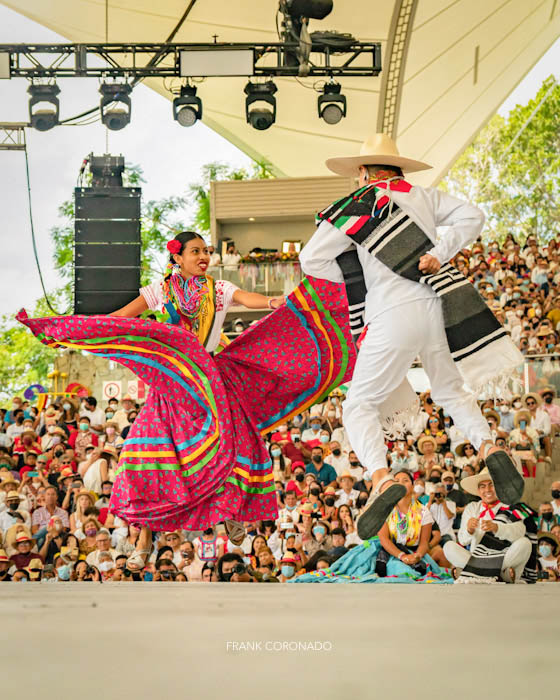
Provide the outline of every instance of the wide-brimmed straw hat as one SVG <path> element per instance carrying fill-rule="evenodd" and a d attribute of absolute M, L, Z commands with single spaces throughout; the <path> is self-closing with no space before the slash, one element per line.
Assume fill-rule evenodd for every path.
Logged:
<path fill-rule="evenodd" d="M 521 409 L 514 414 L 514 424 L 516 428 L 519 428 L 520 421 L 524 419 L 527 421 L 527 425 L 530 425 L 532 418 L 530 411 L 526 409 Z"/>
<path fill-rule="evenodd" d="M 464 457 L 464 452 L 465 448 L 467 445 L 471 445 L 472 447 L 472 443 L 469 441 L 464 441 L 457 445 L 455 449 L 455 454 L 456 452 L 457 456 Z M 473 448 L 474 450 L 474 445 Z"/>
<path fill-rule="evenodd" d="M 538 534 L 538 541 L 544 540 L 553 545 L 553 555 L 556 556 L 560 549 L 560 541 L 555 535 L 550 532 L 542 532 Z"/>
<path fill-rule="evenodd" d="M 463 478 L 460 483 L 461 487 L 465 492 L 478 497 L 478 486 L 480 482 L 485 481 L 493 481 L 489 471 L 487 467 L 484 467 L 478 474 L 471 476 Z"/>
<path fill-rule="evenodd" d="M 525 406 L 527 406 L 527 402 L 526 404 L 528 398 L 533 398 L 539 407 L 542 403 L 542 399 L 540 395 L 538 393 L 534 392 L 529 392 L 522 397 L 522 401 Z"/>
<path fill-rule="evenodd" d="M 417 444 L 418 450 L 421 454 L 424 454 L 424 444 L 427 442 L 432 442 L 434 449 L 434 451 L 437 450 L 437 442 L 435 438 L 430 435 L 422 435 L 419 439 Z"/>
<path fill-rule="evenodd" d="M 356 176 L 360 165 L 378 165 L 395 166 L 401 168 L 403 172 L 409 173 L 429 169 L 433 166 L 420 161 L 405 157 L 400 155 L 395 141 L 385 134 L 377 133 L 368 137 L 361 146 L 359 155 L 344 157 L 335 157 L 327 159 L 326 166 L 333 172 L 342 176 Z"/>

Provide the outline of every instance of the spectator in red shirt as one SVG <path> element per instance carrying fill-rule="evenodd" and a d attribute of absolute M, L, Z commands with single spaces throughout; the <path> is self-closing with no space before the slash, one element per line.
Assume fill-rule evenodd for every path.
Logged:
<path fill-rule="evenodd" d="M 303 497 L 305 488 L 304 484 L 305 474 L 305 467 L 303 462 L 292 462 L 292 479 L 287 483 L 285 488 L 286 492 L 292 490 L 296 492 L 298 500 Z"/>
<path fill-rule="evenodd" d="M 68 441 L 69 446 L 74 450 L 76 457 L 79 461 L 85 459 L 85 451 L 87 446 L 92 445 L 96 447 L 98 446 L 98 436 L 91 430 L 90 419 L 86 416 L 80 416 L 79 430 L 72 433 L 69 438 Z"/>
<path fill-rule="evenodd" d="M 38 553 L 33 553 L 31 550 L 34 543 L 32 538 L 31 538 L 24 532 L 22 532 L 16 536 L 16 554 L 12 555 L 10 559 L 11 563 L 18 569 L 25 569 L 33 559 L 42 559 Z"/>

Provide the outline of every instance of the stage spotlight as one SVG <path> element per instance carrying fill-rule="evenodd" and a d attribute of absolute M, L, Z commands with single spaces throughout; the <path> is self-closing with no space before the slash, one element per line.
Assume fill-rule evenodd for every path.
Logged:
<path fill-rule="evenodd" d="M 60 92 L 60 88 L 55 84 L 48 85 L 36 84 L 31 84 L 27 91 L 31 96 L 29 103 L 29 109 L 30 123 L 32 127 L 40 131 L 46 131 L 57 125 L 59 121 L 59 101 L 57 96 Z"/>
<path fill-rule="evenodd" d="M 341 85 L 335 82 L 331 82 L 326 84 L 323 90 L 323 94 L 318 97 L 318 115 L 328 124 L 337 124 L 342 118 L 346 116 L 346 97 L 341 94 Z"/>
<path fill-rule="evenodd" d="M 277 91 L 277 86 L 270 80 L 264 83 L 256 83 L 248 82 L 244 89 L 246 96 L 246 120 L 252 127 L 258 130 L 266 130 L 276 121 L 276 99 L 274 95 Z"/>
<path fill-rule="evenodd" d="M 201 119 L 203 110 L 200 98 L 196 97 L 197 89 L 196 87 L 187 85 L 180 88 L 180 96 L 173 99 L 173 118 L 182 126 L 188 127 L 194 125 L 197 121 Z"/>
<path fill-rule="evenodd" d="M 333 0 L 287 0 L 286 4 L 288 13 L 295 19 L 298 19 L 302 17 L 321 20 L 323 19 L 331 13 L 333 8 Z"/>
<path fill-rule="evenodd" d="M 131 115 L 131 101 L 129 96 L 133 88 L 128 83 L 101 83 L 99 90 L 102 96 L 100 103 L 101 117 L 102 123 L 108 128 L 112 130 L 120 130 L 130 123 Z"/>

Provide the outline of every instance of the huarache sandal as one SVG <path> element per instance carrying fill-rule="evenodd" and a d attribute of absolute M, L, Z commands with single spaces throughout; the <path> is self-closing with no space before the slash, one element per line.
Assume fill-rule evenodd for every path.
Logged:
<path fill-rule="evenodd" d="M 486 455 L 490 445 L 484 445 L 485 449 L 483 458 L 490 473 L 498 499 L 502 502 L 508 505 L 514 505 L 522 500 L 525 484 L 524 480 L 511 459 L 504 450 L 500 449 Z"/>
<path fill-rule="evenodd" d="M 126 565 L 131 572 L 136 573 L 142 570 L 146 565 L 147 560 L 151 552 L 151 546 L 149 549 L 145 549 L 135 550 L 133 552 L 127 560 Z"/>
<path fill-rule="evenodd" d="M 236 520 L 226 519 L 224 522 L 226 532 L 230 541 L 236 546 L 240 546 L 244 540 L 246 536 L 246 532 L 244 526 Z"/>
<path fill-rule="evenodd" d="M 381 479 L 371 493 L 357 521 L 357 529 L 358 535 L 362 540 L 366 540 L 376 535 L 382 527 L 387 518 L 399 500 L 406 495 L 406 488 L 401 484 L 395 482 L 380 493 L 380 487 L 390 481 L 394 481 L 393 477 L 387 475 Z"/>

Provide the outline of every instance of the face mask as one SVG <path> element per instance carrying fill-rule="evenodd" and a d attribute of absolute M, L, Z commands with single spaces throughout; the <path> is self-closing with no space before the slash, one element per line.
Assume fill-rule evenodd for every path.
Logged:
<path fill-rule="evenodd" d="M 527 421 L 523 420 L 520 420 L 519 422 L 520 428 L 521 430 L 525 430 L 527 425 Z"/>
<path fill-rule="evenodd" d="M 505 289 L 506 293 L 506 294 L 510 295 L 512 291 L 512 288 L 507 288 Z"/>
<path fill-rule="evenodd" d="M 545 397 L 545 401 L 547 404 L 551 404 L 553 400 L 553 397 L 551 396 L 547 396 Z M 555 347 L 552 345 L 548 346 L 551 347 Z"/>
<path fill-rule="evenodd" d="M 288 432 L 287 431 L 287 425 L 285 424 L 278 426 L 278 431 L 282 433 Z"/>
<path fill-rule="evenodd" d="M 242 333 L 244 329 L 244 326 L 240 325 L 236 325 L 234 329 L 235 332 L 238 333 Z"/>
<path fill-rule="evenodd" d="M 89 423 L 85 422 L 81 423 L 79 425 L 80 430 L 84 431 L 84 432 L 88 430 L 89 428 Z"/>
<path fill-rule="evenodd" d="M 54 445 L 56 445 L 60 444 L 61 440 L 61 437 L 59 436 L 54 436 L 52 439 L 52 444 Z"/>
<path fill-rule="evenodd" d="M 453 488 L 453 484 L 445 484 L 446 489 L 449 493 Z"/>
<path fill-rule="evenodd" d="M 62 530 L 62 523 L 58 522 L 55 525 L 55 529 L 58 533 L 59 532 Z"/>
<path fill-rule="evenodd" d="M 325 504 L 330 507 L 334 506 L 335 500 L 334 498 L 330 497 L 329 497 L 325 499 Z"/>
<path fill-rule="evenodd" d="M 509 406 L 505 405 L 503 405 L 499 407 L 499 409 L 502 414 L 506 414 L 509 413 L 510 409 Z"/>
<path fill-rule="evenodd" d="M 113 418 L 114 414 L 115 413 L 111 411 L 107 411 L 105 415 L 106 419 L 110 419 Z"/>
<path fill-rule="evenodd" d="M 107 427 L 106 430 L 107 435 L 114 435 L 115 433 L 115 428 L 111 427 Z"/>
<path fill-rule="evenodd" d="M 332 454 L 336 456 L 340 456 L 341 454 L 341 449 L 339 448 L 335 448 L 332 450 Z"/>
<path fill-rule="evenodd" d="M 546 512 L 542 514 L 543 519 L 546 521 L 551 521 L 553 518 L 553 512 Z"/>
<path fill-rule="evenodd" d="M 430 477 L 429 481 L 432 483 L 436 484 L 440 482 L 441 478 L 442 477 L 433 476 L 435 477 Z"/>
<path fill-rule="evenodd" d="M 85 530 L 85 532 L 86 536 L 90 537 L 94 537 L 97 533 L 97 530 L 94 528 L 89 528 Z"/>
<path fill-rule="evenodd" d="M 449 466 L 453 466 L 454 462 L 453 458 L 445 458 L 445 464 Z"/>
<path fill-rule="evenodd" d="M 299 414 L 292 419 L 292 421 L 294 425 L 299 427 L 302 424 L 303 420 L 301 416 Z"/>
<path fill-rule="evenodd" d="M 70 580 L 70 566 L 68 565 L 63 565 L 59 567 L 58 567 L 57 571 L 58 577 L 61 580 L 66 581 Z"/>
<path fill-rule="evenodd" d="M 321 435 L 320 438 L 320 442 L 324 444 L 326 444 L 329 442 L 330 438 L 328 435 Z"/>
<path fill-rule="evenodd" d="M 316 536 L 325 534 L 326 531 L 324 527 L 322 526 L 315 526 L 313 529 L 313 534 Z"/>
<path fill-rule="evenodd" d="M 19 503 L 17 503 L 13 502 L 15 503 L 10 503 L 8 506 L 10 510 L 15 511 L 18 509 Z"/>
<path fill-rule="evenodd" d="M 520 401 L 517 401 L 513 403 L 513 407 L 516 409 L 517 409 L 521 408 L 522 404 Z"/>
<path fill-rule="evenodd" d="M 461 473 L 461 478 L 463 479 L 470 476 L 471 474 L 465 470 L 464 469 Z"/>
<path fill-rule="evenodd" d="M 552 549 L 551 545 L 545 544 L 541 544 L 539 547 L 539 552 L 544 558 L 549 557 L 552 553 Z"/>
<path fill-rule="evenodd" d="M 63 404 L 63 408 L 65 411 L 69 411 L 71 408 L 72 407 L 70 403 L 65 403 Z"/>
<path fill-rule="evenodd" d="M 315 464 L 320 464 L 322 461 L 322 456 L 318 455 L 314 455 L 312 458 L 313 462 L 317 463 Z"/>
<path fill-rule="evenodd" d="M 352 467 L 358 467 L 359 465 L 359 461 L 354 460 L 349 462 Z"/>
<path fill-rule="evenodd" d="M 312 423 L 311 428 L 313 432 L 318 432 L 321 426 L 319 425 L 321 424 L 313 424 Z"/>
<path fill-rule="evenodd" d="M 414 485 L 413 490 L 416 494 L 421 495 L 425 492 L 425 487 L 420 484 L 416 484 L 418 485 Z"/>
<path fill-rule="evenodd" d="M 107 572 L 114 568 L 114 567 L 113 563 L 109 561 L 105 561 L 98 566 L 99 570 L 103 572 Z"/>
<path fill-rule="evenodd" d="M 287 578 L 289 578 L 293 576 L 295 570 L 293 566 L 286 565 L 282 565 L 281 570 L 282 575 Z"/>
<path fill-rule="evenodd" d="M 275 448 L 273 449 L 271 449 L 271 455 L 274 457 L 279 457 L 281 454 L 281 449 Z"/>
<path fill-rule="evenodd" d="M 560 490 L 555 489 L 551 491 L 552 498 L 555 499 L 560 499 Z"/>
<path fill-rule="evenodd" d="M 47 432 L 50 434 L 52 434 L 54 432 L 55 428 L 55 426 L 53 425 L 49 425 L 47 428 Z"/>
<path fill-rule="evenodd" d="M 209 536 L 213 534 L 213 528 L 209 528 L 203 531 L 204 536 L 205 535 Z"/>
<path fill-rule="evenodd" d="M 336 417 L 336 412 L 334 411 L 331 411 L 327 412 L 327 417 L 332 420 L 333 419 Z"/>
<path fill-rule="evenodd" d="M 117 407 L 118 404 L 113 403 L 108 405 L 111 411 L 116 411 Z"/>
<path fill-rule="evenodd" d="M 299 473 L 295 476 L 295 480 L 299 482 L 302 482 L 304 479 L 304 474 L 300 473 Z"/>
<path fill-rule="evenodd" d="M 320 492 L 320 489 L 316 488 L 311 488 L 310 491 L 311 495 L 315 496 L 319 496 Z"/>
<path fill-rule="evenodd" d="M 228 582 L 231 580 L 232 574 L 231 572 L 227 573 L 222 573 L 222 575 L 221 577 L 223 581 Z"/>

